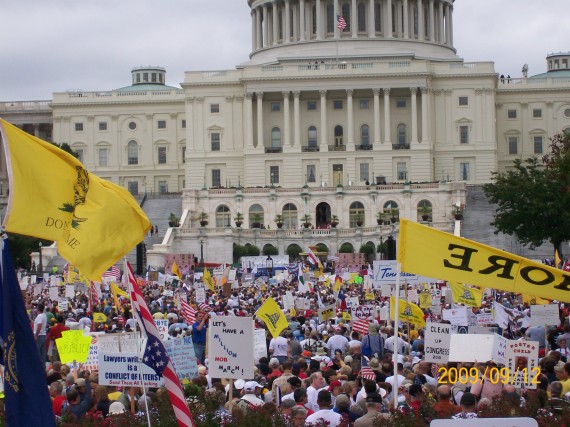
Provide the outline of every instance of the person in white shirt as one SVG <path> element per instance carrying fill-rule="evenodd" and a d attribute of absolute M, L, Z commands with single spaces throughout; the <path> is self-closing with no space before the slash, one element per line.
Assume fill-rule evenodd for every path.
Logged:
<path fill-rule="evenodd" d="M 394 353 L 394 351 L 396 339 L 394 335 L 392 335 L 385 340 L 384 346 L 385 350 L 387 350 L 393 353 Z M 397 338 L 398 348 L 398 354 L 407 354 L 408 350 L 408 345 L 406 341 L 399 337 Z"/>
<path fill-rule="evenodd" d="M 317 403 L 317 399 L 319 391 L 325 387 L 326 383 L 325 378 L 323 377 L 321 372 L 315 372 L 309 377 L 311 384 L 307 389 L 307 395 L 308 401 L 306 407 L 314 411 L 318 411 L 319 407 Z"/>
<path fill-rule="evenodd" d="M 249 410 L 250 410 L 263 406 L 265 402 L 257 396 L 260 394 L 263 387 L 255 381 L 249 381 L 244 384 L 244 394 L 241 399 L 237 402 L 236 406 L 242 410 L 245 414 Z"/>
<path fill-rule="evenodd" d="M 270 341 L 269 350 L 270 355 L 278 359 L 280 363 L 286 360 L 288 356 L 288 341 L 282 334 L 276 338 L 274 338 Z"/>
<path fill-rule="evenodd" d="M 327 423 L 328 427 L 336 427 L 340 425 L 342 417 L 339 413 L 334 412 L 331 408 L 332 399 L 331 394 L 328 390 L 321 390 L 318 394 L 317 400 L 318 406 L 318 410 L 313 414 L 306 418 L 306 425 L 319 424 L 323 424 Z"/>
<path fill-rule="evenodd" d="M 45 308 L 43 303 L 38 304 L 38 314 L 34 321 L 34 326 L 33 330 L 37 348 L 39 353 L 41 362 L 45 365 L 47 357 L 46 346 L 46 337 L 47 317 L 44 311 Z"/>
<path fill-rule="evenodd" d="M 349 346 L 349 340 L 340 333 L 342 333 L 341 328 L 337 326 L 335 329 L 333 336 L 329 338 L 325 346 L 328 350 L 331 358 L 335 356 L 335 352 L 337 349 L 341 351 L 344 356 Z"/>

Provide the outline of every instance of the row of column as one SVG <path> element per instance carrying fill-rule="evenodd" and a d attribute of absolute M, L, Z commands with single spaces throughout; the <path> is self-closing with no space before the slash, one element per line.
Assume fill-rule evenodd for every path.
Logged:
<path fill-rule="evenodd" d="M 447 0 L 350 0 L 350 37 L 358 38 L 358 6 L 361 2 L 365 6 L 367 38 L 377 37 L 376 9 L 380 8 L 380 27 L 385 38 L 396 38 L 425 40 L 453 46 L 453 5 Z M 283 2 L 274 0 L 252 8 L 252 50 L 254 51 L 268 47 L 314 39 L 319 40 L 329 38 L 327 30 L 327 7 L 333 6 L 334 11 L 333 38 L 338 40 L 341 36 L 341 32 L 336 25 L 336 16 L 343 15 L 342 6 L 347 0 L 316 0 L 314 9 L 311 0 L 287 0 Z"/>
<path fill-rule="evenodd" d="M 391 127 L 390 88 L 373 88 L 373 131 L 372 140 L 374 144 L 386 143 L 391 145 Z M 290 91 L 283 91 L 283 112 L 284 116 L 283 147 L 301 146 L 301 138 L 300 91 L 293 91 L 293 140 L 291 140 L 290 107 Z M 427 142 L 429 139 L 428 111 L 429 99 L 429 89 L 424 87 L 419 89 L 421 96 L 421 140 L 418 140 L 418 117 L 417 100 L 418 88 L 413 86 L 410 90 L 411 96 L 411 130 L 410 143 Z M 327 135 L 328 123 L 326 90 L 320 90 L 320 126 L 318 139 L 320 151 L 327 151 L 329 140 Z M 246 93 L 246 105 L 245 109 L 246 129 L 246 148 L 254 149 L 254 116 L 253 101 L 254 93 Z M 354 147 L 355 142 L 353 102 L 353 89 L 346 89 L 347 128 L 346 137 L 346 145 L 349 149 Z M 263 92 L 255 92 L 256 104 L 257 148 L 264 148 Z M 384 112 L 384 139 L 381 141 L 380 112 L 380 100 L 381 90 L 383 94 Z"/>

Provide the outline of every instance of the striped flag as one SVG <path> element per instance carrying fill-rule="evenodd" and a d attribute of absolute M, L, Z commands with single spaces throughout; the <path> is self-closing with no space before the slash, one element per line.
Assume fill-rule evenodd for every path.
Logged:
<path fill-rule="evenodd" d="M 99 301 L 99 295 L 96 288 L 94 283 L 91 280 L 88 285 L 89 300 L 89 304 L 90 312 L 93 313 L 93 308 L 94 308 L 98 305 Z"/>
<path fill-rule="evenodd" d="M 113 264 L 107 271 L 102 274 L 102 278 L 105 279 L 112 279 L 116 281 L 116 282 L 120 282 L 121 280 L 121 273 L 119 269 L 115 266 Z"/>
<path fill-rule="evenodd" d="M 322 264 L 319 258 L 315 255 L 313 251 L 309 248 L 307 252 L 307 260 L 313 265 L 317 265 L 319 269 L 321 269 L 322 271 L 323 267 Z"/>
<path fill-rule="evenodd" d="M 197 310 L 195 309 L 191 306 L 182 298 L 180 298 L 181 312 L 183 318 L 186 322 L 190 326 L 194 324 L 196 320 L 196 316 Z"/>
<path fill-rule="evenodd" d="M 203 311 L 210 312 L 213 310 L 209 305 L 205 303 L 202 303 L 198 305 L 199 309 Z"/>
<path fill-rule="evenodd" d="M 368 333 L 368 326 L 371 322 L 367 319 L 359 319 L 357 320 L 353 320 L 352 325 L 352 330 L 364 335 Z"/>
<path fill-rule="evenodd" d="M 347 26 L 347 25 L 346 21 L 343 16 L 339 15 L 337 15 L 337 28 L 339 28 L 342 32 Z"/>
<path fill-rule="evenodd" d="M 160 335 L 146 303 L 143 295 L 138 285 L 133 270 L 127 261 L 127 273 L 129 290 L 131 297 L 134 318 L 138 321 L 141 326 L 141 331 L 147 337 L 146 347 L 142 358 L 142 362 L 153 369 L 157 374 L 163 377 L 179 427 L 195 427 L 194 421 L 188 407 L 182 390 L 181 385 L 167 352 L 160 338 Z"/>
<path fill-rule="evenodd" d="M 374 371 L 370 368 L 367 357 L 363 356 L 361 362 L 361 370 L 360 372 L 361 378 L 375 381 L 376 379 L 376 375 Z"/>

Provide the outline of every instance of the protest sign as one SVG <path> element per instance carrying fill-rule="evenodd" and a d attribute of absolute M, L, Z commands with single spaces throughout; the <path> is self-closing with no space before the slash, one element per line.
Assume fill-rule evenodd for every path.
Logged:
<path fill-rule="evenodd" d="M 318 316 L 320 321 L 323 322 L 332 318 L 336 315 L 335 309 L 335 305 L 333 304 L 320 308 L 318 311 Z"/>
<path fill-rule="evenodd" d="M 344 300 L 346 301 L 347 308 L 351 308 L 359 305 L 359 298 L 357 297 L 348 297 Z"/>
<path fill-rule="evenodd" d="M 432 297 L 430 293 L 426 292 L 423 292 L 418 295 L 418 300 L 420 308 L 425 309 L 430 307 L 432 303 Z"/>
<path fill-rule="evenodd" d="M 490 327 L 472 326 L 468 326 L 468 333 L 471 334 L 490 334 L 492 335 L 496 333 L 498 329 L 495 327 Z"/>
<path fill-rule="evenodd" d="M 451 330 L 450 325 L 438 323 L 427 323 L 425 332 L 424 359 L 425 361 L 434 363 L 443 364 L 447 363 L 449 359 L 451 336 Z"/>
<path fill-rule="evenodd" d="M 179 379 L 183 379 L 185 378 L 190 379 L 196 376 L 198 372 L 198 362 L 195 356 L 194 348 L 192 338 L 188 336 L 184 336 L 179 338 L 166 341 L 164 344 L 170 358 L 175 368 L 175 370 Z"/>
<path fill-rule="evenodd" d="M 532 326 L 550 326 L 554 325 L 556 326 L 560 323 L 559 312 L 559 308 L 558 304 L 548 304 L 546 305 L 531 305 L 530 309 L 531 315 L 530 320 Z"/>
<path fill-rule="evenodd" d="M 384 284 L 396 284 L 397 266 L 397 261 L 393 260 L 382 260 L 380 261 L 374 261 L 373 266 L 373 283 L 375 288 L 379 288 Z M 405 272 L 400 272 L 401 283 L 413 284 L 434 282 L 437 280 L 414 274 L 410 274 Z"/>
<path fill-rule="evenodd" d="M 160 339 L 163 341 L 167 339 L 168 335 L 168 330 L 169 324 L 167 319 L 154 319 L 154 321 L 157 327 L 158 331 L 160 335 Z"/>
<path fill-rule="evenodd" d="M 92 340 L 92 336 L 85 336 L 81 330 L 62 331 L 62 337 L 56 340 L 57 349 L 62 363 L 69 363 L 74 362 L 82 363 L 86 362 Z"/>
<path fill-rule="evenodd" d="M 170 290 L 166 289 L 163 291 L 163 295 L 169 297 L 173 297 L 174 293 L 173 290 Z"/>
<path fill-rule="evenodd" d="M 509 340 L 501 335 L 495 334 L 494 337 L 494 342 L 492 354 L 492 360 L 496 361 L 499 364 L 506 365 L 506 352 L 507 344 Z"/>
<path fill-rule="evenodd" d="M 355 307 L 352 307 L 351 314 L 352 318 L 355 319 L 372 319 L 374 314 L 374 305 L 359 305 Z"/>
<path fill-rule="evenodd" d="M 254 278 L 254 274 L 250 273 L 245 273 L 243 274 L 242 275 L 242 283 L 246 284 L 249 283 L 253 282 Z"/>
<path fill-rule="evenodd" d="M 242 378 L 253 378 L 254 374 L 253 370 L 254 364 L 254 325 L 253 318 L 249 317 L 232 317 L 231 320 L 227 318 L 216 317 L 211 319 L 209 327 L 208 353 L 209 361 L 209 373 L 212 377 L 237 379 Z"/>
<path fill-rule="evenodd" d="M 380 319 L 387 322 L 389 321 L 390 313 L 390 307 L 388 306 L 384 306 L 380 308 Z"/>
<path fill-rule="evenodd" d="M 299 310 L 304 310 L 305 302 L 305 298 L 297 298 L 295 301 L 295 308 Z"/>
<path fill-rule="evenodd" d="M 467 311 L 467 307 L 459 307 L 451 309 L 446 309 L 442 310 L 442 316 L 443 320 L 446 320 L 455 325 L 462 325 L 467 326 L 468 324 Z"/>
<path fill-rule="evenodd" d="M 492 324 L 494 324 L 494 317 L 492 312 L 488 313 L 477 314 L 477 324 L 478 326 L 482 326 Z"/>
<path fill-rule="evenodd" d="M 283 307 L 285 311 L 292 309 L 290 308 L 295 308 L 295 300 L 291 292 L 287 291 L 285 295 L 283 297 Z"/>
<path fill-rule="evenodd" d="M 68 299 L 66 298 L 61 298 L 60 296 L 58 303 L 58 310 L 61 312 L 66 312 L 68 309 Z"/>
<path fill-rule="evenodd" d="M 157 282 L 159 277 L 159 272 L 157 271 L 149 271 L 148 274 L 148 281 L 153 282 Z"/>
<path fill-rule="evenodd" d="M 90 371 L 98 371 L 99 367 L 99 361 L 98 357 L 99 349 L 99 336 L 106 334 L 103 332 L 90 332 L 88 335 L 92 337 L 92 339 L 86 361 L 83 366 L 83 369 Z"/>
<path fill-rule="evenodd" d="M 103 353 L 100 348 L 99 357 L 99 385 L 120 386 L 133 386 L 140 387 L 143 380 L 145 387 L 158 387 L 162 386 L 163 382 L 160 376 L 155 373 L 155 371 L 148 366 L 140 362 L 137 353 L 122 352 L 120 353 Z"/>
<path fill-rule="evenodd" d="M 222 290 L 222 294 L 225 298 L 229 298 L 231 295 L 232 291 L 231 287 L 231 283 L 224 283 L 223 286 Z"/>
<path fill-rule="evenodd" d="M 259 359 L 263 357 L 267 357 L 267 347 L 265 329 L 254 329 L 254 358 L 255 364 L 259 363 Z"/>
<path fill-rule="evenodd" d="M 418 293 L 416 289 L 411 289 L 413 290 L 409 290 L 407 296 L 407 300 L 415 304 L 418 304 Z"/>
<path fill-rule="evenodd" d="M 57 287 L 50 287 L 49 290 L 49 299 L 53 301 L 57 301 L 59 297 L 59 288 Z"/>
<path fill-rule="evenodd" d="M 517 388 L 523 387 L 529 389 L 536 389 L 538 378 L 541 372 L 538 366 L 538 361 L 539 343 L 534 341 L 511 341 L 507 342 L 506 353 L 506 366 L 509 370 L 510 374 L 509 384 Z"/>
<path fill-rule="evenodd" d="M 383 284 L 380 286 L 381 290 L 381 296 L 384 297 L 390 297 L 392 290 L 392 286 L 389 284 Z"/>
<path fill-rule="evenodd" d="M 99 352 L 112 353 L 117 353 L 121 352 L 132 353 L 138 353 L 141 345 L 141 340 L 137 337 L 135 333 L 123 333 L 119 334 L 105 334 L 98 337 Z"/>
<path fill-rule="evenodd" d="M 195 291 L 195 299 L 196 303 L 200 304 L 205 302 L 206 300 L 206 296 L 205 289 L 202 285 L 201 287 L 197 287 Z"/>
<path fill-rule="evenodd" d="M 451 334 L 450 343 L 449 362 L 478 362 L 483 363 L 492 359 L 494 342 L 494 335 L 455 334 Z"/>

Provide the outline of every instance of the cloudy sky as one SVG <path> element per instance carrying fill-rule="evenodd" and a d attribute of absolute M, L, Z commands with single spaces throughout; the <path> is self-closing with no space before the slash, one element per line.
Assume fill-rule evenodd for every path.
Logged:
<path fill-rule="evenodd" d="M 178 86 L 184 80 L 184 71 L 230 69 L 247 59 L 251 46 L 250 35 L 251 29 L 248 0 L 2 0 L 2 23 L 0 27 L 0 51 L 3 55 L 0 77 L 0 101 L 51 99 L 52 93 L 70 90 L 110 90 L 130 84 L 130 71 L 134 66 L 159 65 L 167 69 L 167 84 Z M 545 54 L 570 50 L 570 27 L 563 22 L 569 5 L 568 0 L 456 0 L 454 13 L 455 43 L 459 55 L 467 61 L 494 61 L 497 72 L 520 77 L 523 64 L 528 63 L 530 75 L 546 72 Z"/>

